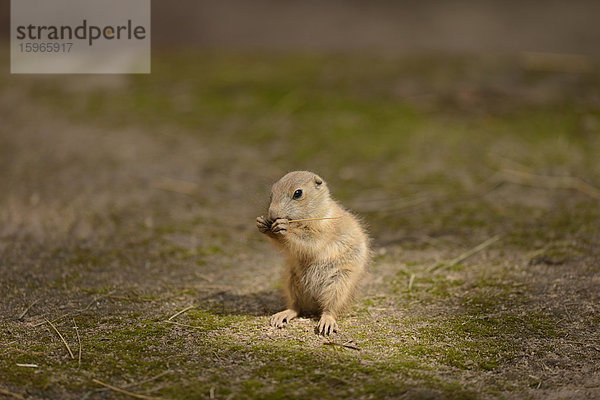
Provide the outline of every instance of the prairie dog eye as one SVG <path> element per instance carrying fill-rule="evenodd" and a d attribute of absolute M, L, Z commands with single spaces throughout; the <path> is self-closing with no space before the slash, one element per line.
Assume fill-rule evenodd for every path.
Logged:
<path fill-rule="evenodd" d="M 297 189 L 294 193 L 293 195 L 293 199 L 298 199 L 302 197 L 303 191 L 301 189 Z"/>

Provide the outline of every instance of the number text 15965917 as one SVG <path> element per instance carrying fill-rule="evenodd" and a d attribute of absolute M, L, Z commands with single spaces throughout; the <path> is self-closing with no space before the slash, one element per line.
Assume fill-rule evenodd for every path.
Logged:
<path fill-rule="evenodd" d="M 50 42 L 46 43 L 28 42 L 18 44 L 21 52 L 32 53 L 69 53 L 74 43 L 52 43 Z"/>

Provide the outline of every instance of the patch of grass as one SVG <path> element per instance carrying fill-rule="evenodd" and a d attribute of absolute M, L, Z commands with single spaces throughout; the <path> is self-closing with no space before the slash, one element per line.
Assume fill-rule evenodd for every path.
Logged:
<path fill-rule="evenodd" d="M 535 338 L 551 339 L 557 336 L 554 319 L 548 315 L 539 313 L 526 315 L 510 312 L 494 315 L 485 315 L 468 313 L 439 318 L 432 320 L 415 319 L 404 322 L 404 326 L 409 328 L 408 334 L 414 339 L 396 345 L 400 353 L 438 364 L 461 369 L 480 370 L 493 370 L 522 351 L 527 346 L 526 341 Z"/>
<path fill-rule="evenodd" d="M 219 315 L 206 311 L 198 309 L 193 309 L 185 313 L 190 324 L 200 329 L 200 332 L 214 331 L 224 329 L 236 329 L 236 327 L 241 327 L 249 318 L 245 316 L 233 315 Z"/>

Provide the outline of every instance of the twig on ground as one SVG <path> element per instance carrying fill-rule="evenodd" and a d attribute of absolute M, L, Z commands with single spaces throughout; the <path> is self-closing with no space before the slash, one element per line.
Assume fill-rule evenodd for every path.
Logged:
<path fill-rule="evenodd" d="M 67 349 L 71 359 L 74 359 L 75 358 L 69 346 L 63 336 L 57 329 L 52 322 L 47 319 L 46 320 L 46 321 L 54 330 L 58 335 L 64 344 Z"/>
<path fill-rule="evenodd" d="M 297 219 L 293 219 L 288 221 L 289 223 L 298 222 L 303 222 L 319 220 L 337 219 L 342 218 L 338 216 L 336 217 L 327 217 L 313 218 Z"/>
<path fill-rule="evenodd" d="M 135 298 L 128 296 L 119 296 L 111 295 L 106 297 L 112 299 L 128 301 L 137 302 L 150 302 L 155 300 L 149 299 Z"/>
<path fill-rule="evenodd" d="M 222 360 L 218 355 L 216 352 L 216 351 L 213 350 L 212 353 L 215 357 L 217 359 L 220 361 L 222 361 Z M 270 339 L 273 339 L 269 336 L 266 336 Z"/>
<path fill-rule="evenodd" d="M 109 297 L 114 293 L 117 291 L 112 291 L 108 293 L 107 294 L 96 297 L 85 307 L 83 309 L 79 309 L 65 314 L 51 321 L 56 322 L 57 322 L 61 320 L 70 316 L 74 316 L 88 310 L 94 303 L 103 298 Z M 37 327 L 42 325 L 46 323 L 47 318 L 43 318 L 45 320 L 38 323 L 32 325 L 32 327 Z"/>
<path fill-rule="evenodd" d="M 408 286 L 408 291 L 411 291 L 415 278 L 415 273 L 411 273 L 410 276 Z"/>
<path fill-rule="evenodd" d="M 570 322 L 573 322 L 573 320 L 569 311 L 566 305 L 563 304 L 563 307 Z"/>
<path fill-rule="evenodd" d="M 103 295 L 95 297 L 92 301 L 89 302 L 87 306 L 82 309 L 75 311 L 77 312 L 81 312 L 86 311 L 95 303 L 99 300 L 105 298 L 109 297 L 115 293 L 117 291 L 115 290 Z M 64 318 L 64 315 L 63 317 L 60 318 Z"/>
<path fill-rule="evenodd" d="M 139 382 L 136 382 L 132 384 L 124 386 L 125 388 L 129 388 L 137 386 L 156 380 L 161 377 L 173 371 L 167 370 L 150 378 L 143 380 Z"/>
<path fill-rule="evenodd" d="M 434 197 L 419 196 L 419 197 L 401 200 L 394 198 L 382 199 L 378 199 L 375 204 L 365 204 L 368 202 L 354 203 L 352 208 L 364 213 L 373 212 L 382 213 L 389 212 L 391 213 L 405 210 L 431 201 Z"/>
<path fill-rule="evenodd" d="M 163 400 L 163 399 L 155 397 L 148 396 L 131 392 L 114 386 L 108 384 L 100 381 L 96 379 L 92 379 L 93 382 L 112 390 L 129 396 L 141 399 L 152 400 Z"/>
<path fill-rule="evenodd" d="M 0 394 L 6 396 L 15 398 L 19 399 L 24 400 L 24 398 L 22 395 L 15 393 L 2 389 L 0 389 Z"/>
<path fill-rule="evenodd" d="M 576 344 L 577 344 L 584 347 L 588 347 L 600 352 L 600 347 L 595 346 L 594 344 L 581 342 L 579 341 L 566 340 L 567 343 Z"/>
<path fill-rule="evenodd" d="M 31 355 L 45 355 L 45 353 L 41 352 L 32 351 L 28 351 L 20 349 L 17 348 L 9 345 L 6 345 L 6 347 L 20 353 Z"/>
<path fill-rule="evenodd" d="M 452 204 L 463 203 L 466 201 L 473 200 L 484 197 L 492 192 L 502 185 L 505 182 L 499 178 L 500 172 L 497 172 L 480 184 L 476 190 L 465 197 L 464 195 L 449 197 L 445 197 L 438 194 L 433 194 L 425 197 L 421 197 L 400 202 L 389 199 L 394 203 L 390 206 L 368 207 L 367 208 L 358 206 L 354 207 L 361 212 L 372 212 L 378 214 L 388 214 L 392 215 L 408 211 L 413 212 L 428 205 L 432 205 L 437 201 L 443 200 L 446 205 Z"/>
<path fill-rule="evenodd" d="M 164 322 L 179 326 L 191 328 L 198 329 L 202 329 L 202 327 L 179 323 L 175 321 L 166 320 L 162 322 Z"/>
<path fill-rule="evenodd" d="M 342 347 L 358 351 L 361 349 L 352 344 L 348 342 L 343 343 L 339 343 L 335 342 L 329 340 L 329 341 L 323 343 L 323 345 L 327 345 L 337 347 Z"/>
<path fill-rule="evenodd" d="M 490 156 L 500 162 L 500 168 L 514 169 L 518 169 L 523 171 L 534 172 L 531 168 L 522 163 L 500 154 L 495 153 L 491 153 Z"/>
<path fill-rule="evenodd" d="M 322 341 L 322 345 L 327 345 L 331 346 L 338 360 L 342 359 L 341 358 L 340 354 L 340 350 L 337 348 L 341 346 L 341 345 L 337 343 L 333 342 L 328 338 L 322 338 L 327 341 L 323 342 Z"/>
<path fill-rule="evenodd" d="M 73 318 L 74 329 L 75 327 L 76 334 L 78 341 L 79 350 L 78 351 L 78 370 L 81 366 L 82 352 L 82 346 L 80 338 L 78 331 L 78 328 L 76 324 L 74 319 Z"/>
<path fill-rule="evenodd" d="M 17 318 L 18 320 L 22 320 L 24 317 L 29 311 L 32 307 L 40 301 L 40 299 L 37 299 L 28 306 Z"/>
<path fill-rule="evenodd" d="M 356 343 L 356 341 L 355 340 L 344 333 L 342 332 L 338 332 L 339 335 L 343 337 L 346 341 L 346 343 Z"/>
<path fill-rule="evenodd" d="M 178 316 L 196 307 L 193 305 L 191 305 L 174 314 L 172 316 L 168 318 L 168 321 L 171 321 Z"/>
<path fill-rule="evenodd" d="M 361 350 L 356 343 L 356 341 L 352 338 L 342 332 L 339 332 L 339 335 L 343 337 L 346 341 L 344 343 L 345 347 L 351 348 L 355 350 L 360 351 Z"/>
<path fill-rule="evenodd" d="M 561 240 L 563 241 L 557 241 L 548 243 L 543 247 L 539 249 L 530 252 L 525 255 L 525 258 L 530 261 L 534 259 L 536 257 L 542 254 L 550 249 L 561 249 L 569 246 L 570 242 L 566 240 Z"/>
<path fill-rule="evenodd" d="M 38 364 L 28 363 L 17 363 L 15 364 L 19 367 L 32 368 L 38 368 L 39 366 Z"/>
<path fill-rule="evenodd" d="M 159 374 L 147 379 L 138 382 L 134 382 L 130 384 L 124 385 L 120 388 L 124 389 L 128 389 L 147 383 L 155 380 L 171 372 L 170 369 Z M 104 392 L 110 390 L 110 389 L 106 387 L 102 387 L 104 388 L 97 389 L 93 391 L 87 392 L 82 399 L 83 400 L 87 398 L 95 392 Z M 156 388 L 152 389 L 156 391 Z"/>
<path fill-rule="evenodd" d="M 579 177 L 567 176 L 551 176 L 541 175 L 515 169 L 506 168 L 502 170 L 503 178 L 504 179 L 512 183 L 552 189 L 567 189 L 576 190 L 586 195 L 595 199 L 600 199 L 600 189 L 597 188 L 589 184 Z"/>
<path fill-rule="evenodd" d="M 432 272 L 444 268 L 448 268 L 460 263 L 470 257 L 486 248 L 500 239 L 500 235 L 496 235 L 475 247 L 453 259 L 446 263 L 441 263 L 433 265 L 426 269 L 427 272 Z"/>

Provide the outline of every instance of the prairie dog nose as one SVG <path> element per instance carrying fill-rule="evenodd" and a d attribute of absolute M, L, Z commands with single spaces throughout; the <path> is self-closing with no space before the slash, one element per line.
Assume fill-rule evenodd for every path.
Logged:
<path fill-rule="evenodd" d="M 278 211 L 271 208 L 269 208 L 267 216 L 269 221 L 274 221 L 279 218 Z"/>

